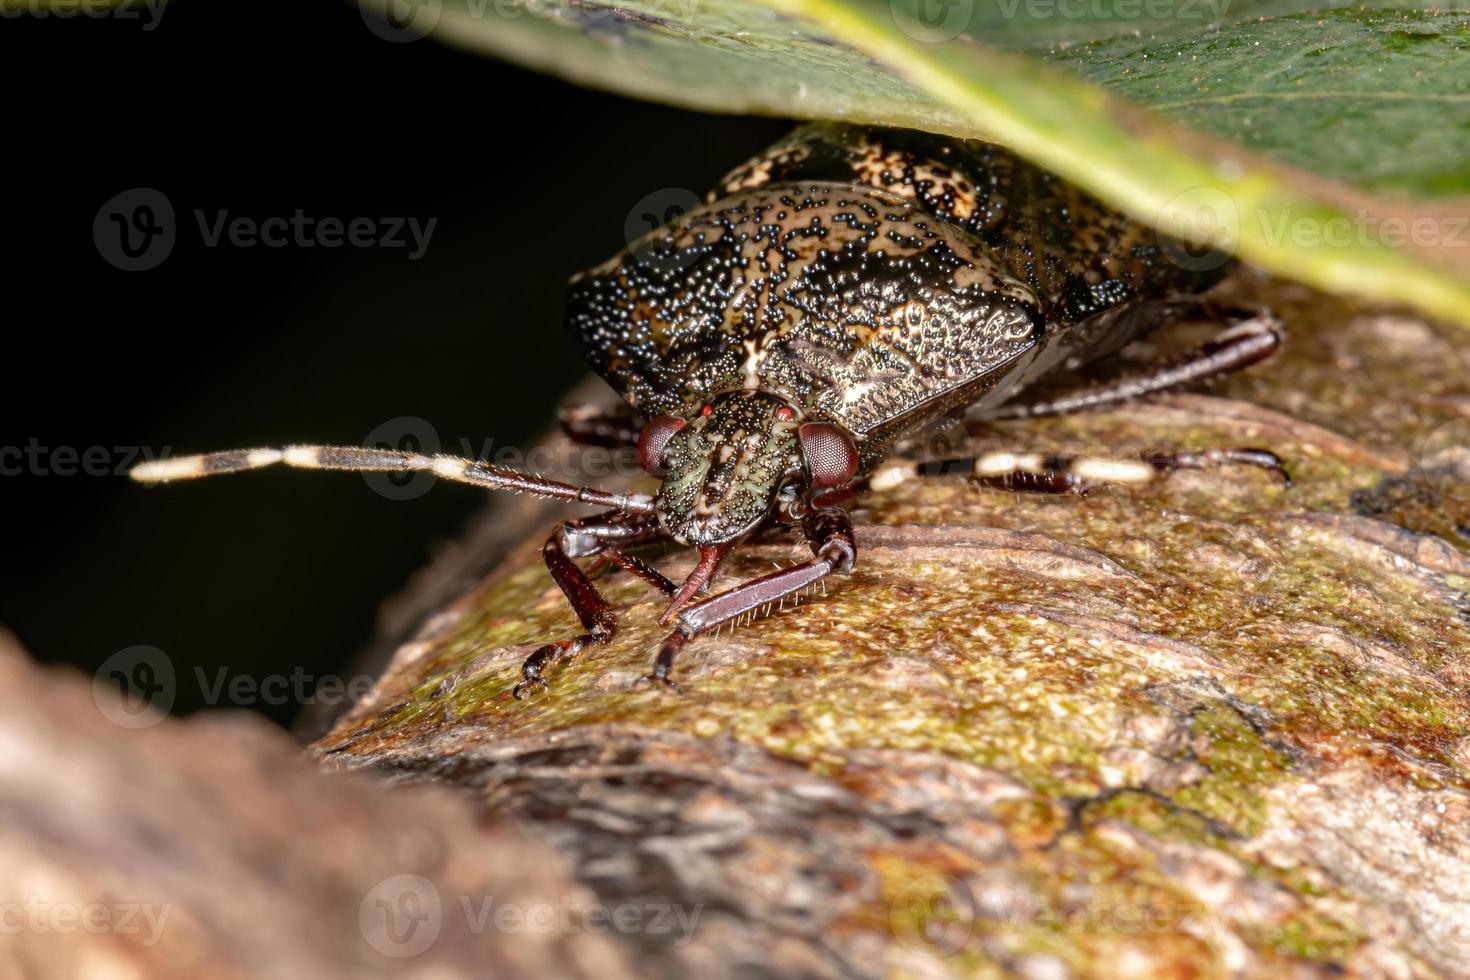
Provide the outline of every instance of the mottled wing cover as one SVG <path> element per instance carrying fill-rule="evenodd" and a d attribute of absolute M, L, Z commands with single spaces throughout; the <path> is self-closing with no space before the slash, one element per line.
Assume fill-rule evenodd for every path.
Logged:
<path fill-rule="evenodd" d="M 1133 220 L 1062 179 L 1020 159 L 1002 146 L 917 132 L 819 122 L 799 128 L 759 156 L 727 175 L 710 199 L 770 182 L 814 180 L 853 182 L 899 196 L 940 220 L 959 226 L 982 241 L 993 256 L 1040 297 L 1047 323 L 1074 323 L 1133 299 L 1198 294 L 1222 279 L 1230 263 L 1219 253 L 1202 254 Z"/>
<path fill-rule="evenodd" d="M 965 403 L 1041 338 L 1041 321 L 1033 292 L 976 254 L 974 239 L 892 195 L 840 185 L 783 183 L 735 193 L 662 229 L 605 265 L 572 281 L 568 324 L 598 371 L 642 414 L 688 414 L 715 393 L 734 388 L 765 388 L 785 394 L 815 418 L 837 421 L 866 441 L 902 427 L 911 414 Z"/>
<path fill-rule="evenodd" d="M 1085 332 L 1060 329 L 1143 295 L 1198 291 L 1203 278 L 1163 259 L 1154 233 L 995 146 L 906 132 L 817 123 L 803 128 L 724 179 L 707 206 L 640 240 L 627 252 L 571 282 L 568 325 L 595 367 L 641 414 L 687 414 L 720 390 L 761 387 L 784 393 L 816 417 L 839 422 L 864 441 L 878 440 L 921 418 L 973 401 L 1043 355 L 1051 359 Z"/>

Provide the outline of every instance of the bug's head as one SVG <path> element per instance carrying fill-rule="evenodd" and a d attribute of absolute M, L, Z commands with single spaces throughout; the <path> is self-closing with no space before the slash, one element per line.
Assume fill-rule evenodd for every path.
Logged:
<path fill-rule="evenodd" d="M 824 423 L 805 423 L 798 409 L 782 398 L 762 391 L 738 390 L 716 395 L 690 419 L 662 415 L 649 421 L 639 442 L 640 459 L 645 469 L 663 480 L 657 499 L 657 513 L 666 530 L 678 541 L 705 548 L 728 544 L 752 530 L 771 514 L 781 490 L 803 480 L 817 487 L 834 487 L 850 482 L 858 467 L 858 455 L 851 438 L 839 427 Z"/>

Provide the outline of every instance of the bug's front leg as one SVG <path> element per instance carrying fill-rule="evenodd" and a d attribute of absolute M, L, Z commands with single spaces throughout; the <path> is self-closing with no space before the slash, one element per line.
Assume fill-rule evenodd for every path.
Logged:
<path fill-rule="evenodd" d="M 544 546 L 543 553 L 548 569 L 580 620 L 586 632 L 574 638 L 552 642 L 537 649 L 522 664 L 522 679 L 512 691 L 518 701 L 528 691 L 545 685 L 544 673 L 558 662 L 580 655 L 588 646 L 608 642 L 616 632 L 617 622 L 612 608 L 575 559 L 591 557 L 624 568 L 666 594 L 673 594 L 677 587 L 660 573 L 637 557 L 623 552 L 624 548 L 657 540 L 666 536 L 656 517 L 650 514 L 630 514 L 620 511 L 612 511 L 595 517 L 568 521 L 559 524 Z"/>
<path fill-rule="evenodd" d="M 857 550 L 850 520 L 846 511 L 836 507 L 817 507 L 801 517 L 802 531 L 815 556 L 791 567 L 749 581 L 686 608 L 678 616 L 678 628 L 663 641 L 648 679 L 678 691 L 678 686 L 669 675 L 675 658 L 688 640 L 743 615 L 764 615 L 772 604 L 808 588 L 830 574 L 850 572 L 856 558 Z"/>

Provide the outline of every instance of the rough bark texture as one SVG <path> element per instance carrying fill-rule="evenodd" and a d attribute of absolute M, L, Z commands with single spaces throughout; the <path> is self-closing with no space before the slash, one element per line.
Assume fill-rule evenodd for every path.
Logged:
<path fill-rule="evenodd" d="M 1470 976 L 1470 431 L 1469 342 L 1451 330 L 1278 287 L 1269 297 L 1293 330 L 1282 357 L 1216 388 L 1091 415 L 971 430 L 981 446 L 1087 451 L 1268 444 L 1289 460 L 1298 486 L 1285 491 L 1259 470 L 1180 473 L 1149 489 L 1041 499 L 978 491 L 959 476 L 907 484 L 864 501 L 858 570 L 799 607 L 688 646 L 677 669 L 683 696 L 636 685 L 660 637 L 657 597 L 626 574 L 604 578 L 625 627 L 613 643 L 553 675 L 551 691 L 523 704 L 509 698 L 521 659 L 542 641 L 574 633 L 576 621 L 538 560 L 551 511 L 541 506 L 513 510 L 523 543 L 486 579 L 435 612 L 395 654 L 379 686 L 310 750 L 326 769 L 363 770 L 410 789 L 376 793 L 358 777 L 314 773 L 253 721 L 188 721 L 124 734 L 98 717 L 85 686 L 0 659 L 0 849 L 12 895 L 168 903 L 175 917 L 152 947 L 115 934 L 1 936 L 0 971 L 67 977 L 89 963 L 170 975 L 672 975 L 948 976 Z M 772 536 L 740 551 L 724 583 L 802 555 L 795 541 Z M 505 906 L 555 910 L 550 926 L 494 916 Z M 690 569 L 686 553 L 656 558 L 670 576 Z"/>
<path fill-rule="evenodd" d="M 130 716 L 112 687 L 90 685 L 69 669 L 36 667 L 0 632 L 0 976 L 8 978 L 268 978 L 282 980 L 394 976 L 444 978 L 544 976 L 631 977 L 626 951 L 588 929 L 505 932 L 481 927 L 484 895 L 517 907 L 583 908 L 596 899 L 571 879 L 566 861 L 506 819 L 483 819 L 442 789 L 390 795 L 361 777 L 328 775 L 305 761 L 287 735 L 245 711 L 121 728 L 111 720 Z M 476 896 L 465 915 L 458 896 Z"/>

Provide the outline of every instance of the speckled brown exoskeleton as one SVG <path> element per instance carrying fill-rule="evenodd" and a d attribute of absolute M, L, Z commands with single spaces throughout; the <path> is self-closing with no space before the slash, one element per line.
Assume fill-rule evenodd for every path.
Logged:
<path fill-rule="evenodd" d="M 374 448 L 309 446 L 224 452 L 144 463 L 132 475 L 153 483 L 280 464 L 316 469 L 432 472 L 453 481 L 607 507 L 603 515 L 560 523 L 543 549 L 548 569 L 581 620 L 584 633 L 540 646 L 524 663 L 516 697 L 543 685 L 549 668 L 613 637 L 617 616 L 578 559 L 631 571 L 671 598 L 660 622 L 672 626 L 649 677 L 672 687 L 671 665 L 688 639 L 775 604 L 853 566 L 857 551 L 847 510 L 858 493 L 954 463 L 888 461 L 895 440 L 945 414 L 963 411 L 973 418 L 1022 417 L 1089 409 L 1207 378 L 1260 361 L 1281 344 L 1280 326 L 1267 312 L 1241 316 L 1185 359 L 1029 403 L 1017 396 L 1039 379 L 1098 360 L 1152 329 L 1199 308 L 1199 297 L 1228 271 L 1224 256 L 1200 256 L 997 146 L 903 131 L 818 123 L 803 127 L 725 178 L 706 203 L 570 282 L 568 327 L 590 362 L 632 410 L 627 417 L 566 416 L 567 431 L 585 441 L 636 445 L 642 467 L 662 482 L 655 494 L 578 487 L 466 459 Z M 964 462 L 982 485 L 1020 491 L 1081 492 L 1100 482 L 1145 482 L 1174 469 L 1240 462 L 1286 474 L 1279 458 L 1264 449 L 1236 449 L 1114 459 L 992 452 Z M 746 536 L 771 523 L 797 528 L 812 549 L 811 559 L 708 596 L 704 594 L 723 558 Z M 698 563 L 680 585 L 628 550 L 667 539 L 698 549 Z"/>

